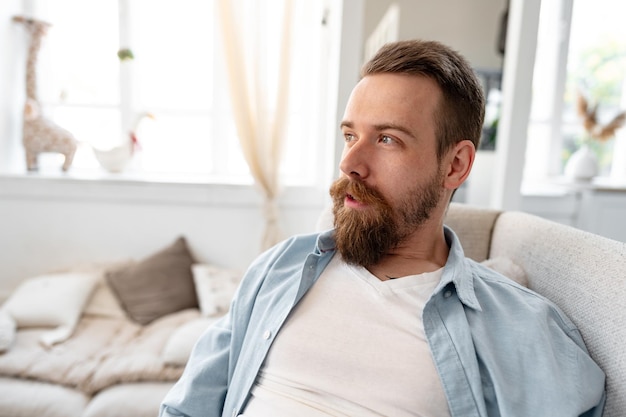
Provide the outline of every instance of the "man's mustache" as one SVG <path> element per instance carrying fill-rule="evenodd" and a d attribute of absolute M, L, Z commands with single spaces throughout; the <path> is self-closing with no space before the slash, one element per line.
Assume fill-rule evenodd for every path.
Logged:
<path fill-rule="evenodd" d="M 336 200 L 338 199 L 342 201 L 347 195 L 360 202 L 367 204 L 387 204 L 383 194 L 374 187 L 366 185 L 364 182 L 343 177 L 335 181 L 331 188 L 331 196 Z"/>

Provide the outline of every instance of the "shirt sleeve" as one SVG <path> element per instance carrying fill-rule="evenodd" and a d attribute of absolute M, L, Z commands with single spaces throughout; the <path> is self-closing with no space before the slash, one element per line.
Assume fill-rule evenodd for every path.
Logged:
<path fill-rule="evenodd" d="M 232 326 L 231 315 L 227 314 L 208 329 L 197 342 L 191 354 L 182 376 L 165 397 L 161 405 L 159 417 L 175 416 L 194 417 L 198 416 L 207 417 L 221 417 L 228 384 Z"/>

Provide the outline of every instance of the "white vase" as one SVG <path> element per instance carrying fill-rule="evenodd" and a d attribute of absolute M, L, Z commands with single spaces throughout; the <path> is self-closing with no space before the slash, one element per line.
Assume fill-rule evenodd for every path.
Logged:
<path fill-rule="evenodd" d="M 595 154 L 587 144 L 583 144 L 578 150 L 571 155 L 565 167 L 565 175 L 570 178 L 578 180 L 589 180 L 598 174 L 598 162 L 597 157 Z"/>

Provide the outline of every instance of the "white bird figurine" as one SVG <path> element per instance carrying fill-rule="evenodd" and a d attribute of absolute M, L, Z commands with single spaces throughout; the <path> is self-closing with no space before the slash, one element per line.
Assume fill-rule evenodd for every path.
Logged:
<path fill-rule="evenodd" d="M 150 113 L 143 113 L 138 117 L 136 122 L 130 132 L 127 140 L 120 145 L 107 149 L 100 149 L 93 147 L 96 158 L 102 167 L 108 171 L 114 173 L 118 173 L 124 170 L 133 157 L 135 152 L 141 149 L 136 133 L 141 122 L 146 118 L 154 119 L 154 116 Z"/>

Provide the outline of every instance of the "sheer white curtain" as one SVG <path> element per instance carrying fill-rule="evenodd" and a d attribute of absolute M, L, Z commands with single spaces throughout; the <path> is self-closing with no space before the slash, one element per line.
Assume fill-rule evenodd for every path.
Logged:
<path fill-rule="evenodd" d="M 251 172 L 265 199 L 264 213 L 266 224 L 262 244 L 263 250 L 278 242 L 282 238 L 278 220 L 277 198 L 280 192 L 279 169 L 284 146 L 287 118 L 292 54 L 291 47 L 294 0 L 218 0 L 218 15 L 223 43 L 223 48 L 236 126 L 243 153 Z"/>

